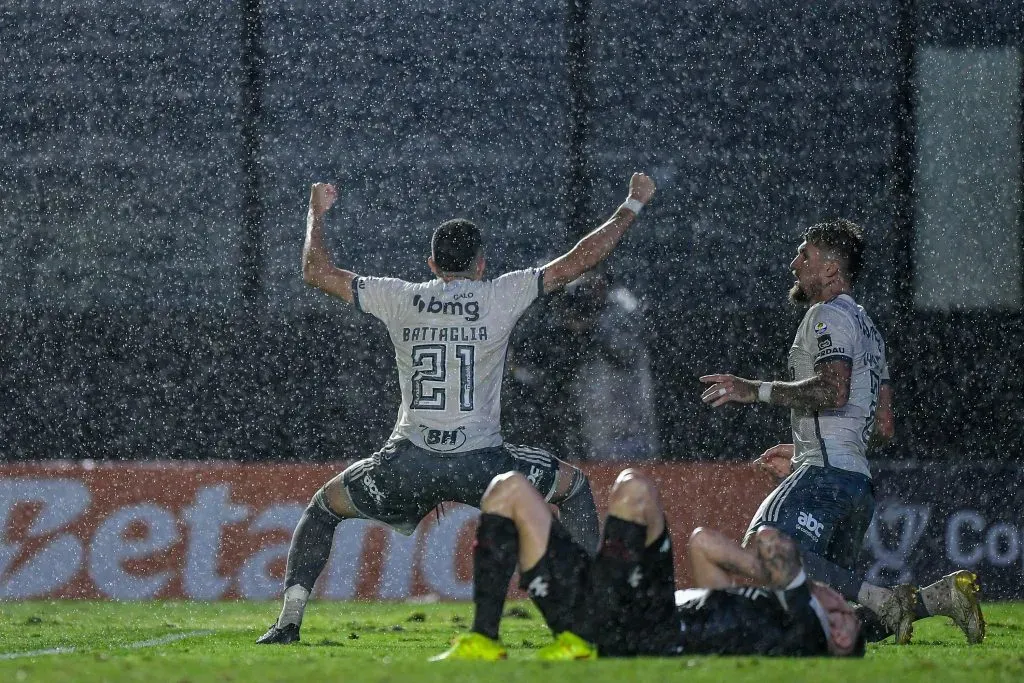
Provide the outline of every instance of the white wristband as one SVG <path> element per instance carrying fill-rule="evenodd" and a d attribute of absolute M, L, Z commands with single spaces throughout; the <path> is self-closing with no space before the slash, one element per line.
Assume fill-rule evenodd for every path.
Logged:
<path fill-rule="evenodd" d="M 634 198 L 628 198 L 619 208 L 625 208 L 637 215 L 640 213 L 644 206 L 644 203 Z"/>
<path fill-rule="evenodd" d="M 758 401 L 760 402 L 769 403 L 771 398 L 772 393 L 774 386 L 774 382 L 762 382 L 758 387 Z"/>

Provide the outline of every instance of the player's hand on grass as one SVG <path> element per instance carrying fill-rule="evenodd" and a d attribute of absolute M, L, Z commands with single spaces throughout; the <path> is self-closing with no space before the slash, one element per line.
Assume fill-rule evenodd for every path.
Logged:
<path fill-rule="evenodd" d="M 333 184 L 326 183 L 314 183 L 311 188 L 310 203 L 310 209 L 316 216 L 322 216 L 333 204 L 337 198 L 337 191 Z"/>
<path fill-rule="evenodd" d="M 710 403 L 712 407 L 718 407 L 730 402 L 745 403 L 752 403 L 757 400 L 758 390 L 758 382 L 726 374 L 714 374 L 700 377 L 700 382 L 712 385 L 704 391 L 701 398 L 704 403 Z"/>
<path fill-rule="evenodd" d="M 791 474 L 791 461 L 794 451 L 794 444 L 777 444 L 764 452 L 753 461 L 754 465 L 774 475 L 779 479 L 783 479 Z"/>
<path fill-rule="evenodd" d="M 648 176 L 643 173 L 638 172 L 633 174 L 630 180 L 628 198 L 637 200 L 644 204 L 648 203 L 655 193 L 656 188 L 653 180 Z"/>

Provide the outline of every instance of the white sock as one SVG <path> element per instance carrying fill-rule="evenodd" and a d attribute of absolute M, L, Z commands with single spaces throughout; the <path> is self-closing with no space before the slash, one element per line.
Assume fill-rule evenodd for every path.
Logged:
<path fill-rule="evenodd" d="M 949 585 L 947 580 L 948 576 L 927 586 L 920 588 L 919 596 L 922 604 L 929 614 L 934 615 L 953 616 L 953 611 Z"/>
<path fill-rule="evenodd" d="M 881 605 L 891 596 L 891 590 L 873 585 L 863 582 L 858 593 L 858 602 L 874 612 L 879 612 Z"/>
<path fill-rule="evenodd" d="M 277 622 L 278 627 L 281 628 L 288 624 L 293 624 L 301 626 L 304 611 L 309 595 L 309 591 L 300 585 L 293 585 L 286 590 L 284 594 L 284 604 L 280 615 Z"/>

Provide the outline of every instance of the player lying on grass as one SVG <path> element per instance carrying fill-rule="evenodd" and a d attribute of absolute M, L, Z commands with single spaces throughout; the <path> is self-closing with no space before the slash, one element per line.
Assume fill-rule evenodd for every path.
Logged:
<path fill-rule="evenodd" d="M 453 647 L 433 660 L 456 659 L 497 660 L 508 656 L 499 639 L 499 625 L 510 578 L 519 564 L 521 588 L 525 588 L 555 635 L 555 641 L 538 652 L 540 659 L 588 659 L 598 656 L 707 654 L 822 655 L 861 655 L 865 651 L 860 622 L 843 597 L 823 584 L 807 581 L 794 540 L 771 528 L 761 529 L 746 549 L 715 531 L 697 528 L 691 536 L 689 557 L 698 588 L 676 594 L 671 541 L 655 485 L 640 473 L 629 468 L 621 473 L 612 488 L 603 538 L 595 559 L 574 543 L 541 496 L 521 474 L 511 472 L 494 478 L 483 497 L 474 553 L 474 620 L 472 631 L 457 638 Z M 736 578 L 751 580 L 755 585 L 735 587 Z"/>

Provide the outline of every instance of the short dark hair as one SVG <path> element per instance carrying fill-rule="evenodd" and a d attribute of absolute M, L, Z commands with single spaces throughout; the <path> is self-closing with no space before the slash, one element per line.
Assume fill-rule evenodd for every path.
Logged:
<path fill-rule="evenodd" d="M 451 219 L 443 223 L 434 231 L 431 241 L 431 254 L 435 264 L 440 271 L 448 273 L 460 273 L 469 270 L 482 249 L 483 243 L 480 231 L 471 221 L 464 219 Z"/>
<path fill-rule="evenodd" d="M 857 224 L 845 219 L 836 219 L 813 225 L 805 230 L 803 240 L 820 248 L 833 252 L 841 262 L 841 268 L 849 276 L 851 284 L 855 281 L 861 268 L 865 243 L 864 232 Z"/>

